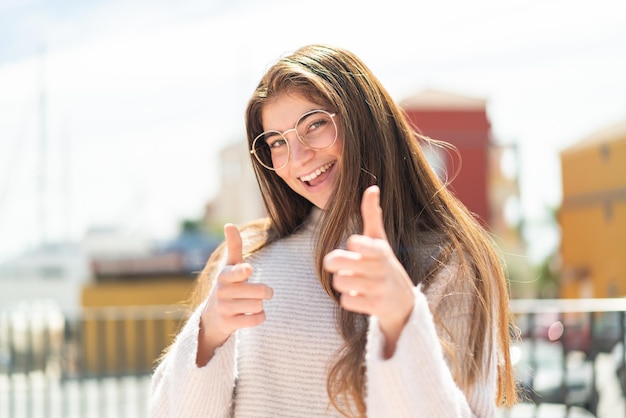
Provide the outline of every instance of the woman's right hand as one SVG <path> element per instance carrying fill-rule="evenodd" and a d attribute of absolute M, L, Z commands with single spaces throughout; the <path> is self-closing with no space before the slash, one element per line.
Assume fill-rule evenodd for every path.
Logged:
<path fill-rule="evenodd" d="M 222 345 L 233 332 L 241 328 L 253 327 L 262 323 L 266 319 L 262 301 L 271 299 L 273 295 L 273 288 L 261 283 L 249 283 L 248 279 L 252 271 L 252 265 L 243 261 L 242 246 L 242 240 L 238 230 L 233 224 L 226 224 L 224 228 L 227 251 L 227 258 L 226 265 L 216 278 L 216 282 L 209 296 L 201 316 L 196 363 L 200 367 L 206 365 L 213 355 L 215 349 Z"/>

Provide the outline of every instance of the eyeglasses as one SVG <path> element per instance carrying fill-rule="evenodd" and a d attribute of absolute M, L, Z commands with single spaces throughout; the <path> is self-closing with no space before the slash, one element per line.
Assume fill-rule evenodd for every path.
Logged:
<path fill-rule="evenodd" d="M 294 128 L 281 132 L 272 130 L 263 132 L 254 139 L 250 152 L 254 155 L 259 163 L 268 170 L 278 170 L 284 168 L 287 164 L 291 155 L 289 142 L 285 135 L 294 130 L 299 141 L 304 145 L 315 150 L 324 150 L 333 146 L 337 139 L 337 128 L 334 119 L 336 113 L 330 113 L 324 110 L 313 110 L 301 116 L 295 124 Z"/>

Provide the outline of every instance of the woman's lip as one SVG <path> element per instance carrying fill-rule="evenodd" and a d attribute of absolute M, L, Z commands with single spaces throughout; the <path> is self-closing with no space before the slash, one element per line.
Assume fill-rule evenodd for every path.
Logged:
<path fill-rule="evenodd" d="M 303 182 L 308 182 L 315 179 L 316 178 L 323 173 L 330 169 L 335 163 L 335 161 L 333 161 L 323 165 L 312 172 L 306 175 L 299 177 L 299 179 Z"/>
<path fill-rule="evenodd" d="M 334 171 L 336 164 L 331 164 L 328 168 L 318 176 L 314 178 L 307 181 L 302 181 L 302 183 L 307 190 L 311 192 L 317 192 L 324 189 L 330 180 L 334 175 Z"/>

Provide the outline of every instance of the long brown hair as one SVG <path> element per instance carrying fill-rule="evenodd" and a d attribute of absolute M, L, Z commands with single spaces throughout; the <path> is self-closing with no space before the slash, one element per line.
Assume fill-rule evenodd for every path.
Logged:
<path fill-rule="evenodd" d="M 332 276 L 322 268 L 323 256 L 340 245 L 347 235 L 361 231 L 360 198 L 367 186 L 377 184 L 381 191 L 380 202 L 389 243 L 414 283 L 428 283 L 453 254 L 460 259 L 461 268 L 466 270 L 463 277 L 473 278 L 471 286 L 475 300 L 468 341 L 460 345 L 467 348 L 464 353 L 453 357 L 464 364 L 456 382 L 463 387 L 471 386 L 483 373 L 481 369 L 485 351 L 491 352 L 493 337 L 490 325 L 497 321 L 496 337 L 503 360 L 499 376 L 498 403 L 511 405 L 516 398 L 509 353 L 509 333 L 508 288 L 499 258 L 487 234 L 466 209 L 446 188 L 431 169 L 421 150 L 419 140 L 428 141 L 412 129 L 403 113 L 370 70 L 352 52 L 324 45 L 309 45 L 281 58 L 266 72 L 249 101 L 246 113 L 246 130 L 249 144 L 263 130 L 261 112 L 265 103 L 283 93 L 298 94 L 336 113 L 344 139 L 339 179 L 334 193 L 327 204 L 320 225 L 316 254 L 317 270 L 322 285 L 330 297 L 337 301 L 339 296 L 331 286 Z M 355 405 L 358 415 L 366 416 L 364 397 L 365 389 L 364 355 L 367 327 L 366 317 L 342 309 L 336 304 L 337 327 L 344 340 L 344 346 L 328 375 L 327 386 L 331 402 L 344 414 L 354 414 L 349 405 Z M 273 172 L 262 167 L 250 156 L 269 218 L 265 237 L 267 243 L 290 234 L 303 222 L 311 209 L 311 203 L 293 191 Z M 436 233 L 444 244 L 444 250 L 439 253 L 439 262 L 426 267 L 418 253 L 426 233 Z"/>

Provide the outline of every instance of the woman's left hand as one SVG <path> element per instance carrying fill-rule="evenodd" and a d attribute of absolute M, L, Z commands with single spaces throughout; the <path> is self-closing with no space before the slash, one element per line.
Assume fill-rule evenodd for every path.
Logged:
<path fill-rule="evenodd" d="M 384 355 L 388 359 L 394 354 L 397 341 L 412 311 L 414 304 L 413 285 L 407 273 L 395 255 L 387 240 L 384 227 L 382 210 L 379 203 L 381 190 L 376 186 L 370 186 L 363 194 L 361 209 L 363 221 L 363 234 L 350 236 L 347 241 L 347 250 L 336 249 L 327 254 L 324 259 L 324 268 L 333 274 L 333 288 L 341 294 L 340 303 L 343 308 L 350 311 L 376 316 L 385 339 Z"/>

